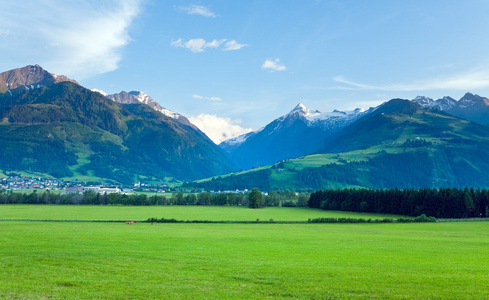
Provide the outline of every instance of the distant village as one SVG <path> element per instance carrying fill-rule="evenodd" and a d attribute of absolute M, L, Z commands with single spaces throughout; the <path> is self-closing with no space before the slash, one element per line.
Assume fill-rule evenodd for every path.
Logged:
<path fill-rule="evenodd" d="M 139 192 L 160 193 L 173 193 L 178 191 L 164 184 L 150 184 L 138 182 L 131 186 L 121 186 L 107 185 L 93 184 L 76 181 L 65 181 L 57 179 L 40 177 L 11 176 L 7 178 L 0 178 L 0 190 L 24 191 L 27 190 L 44 190 L 63 191 L 67 194 L 82 194 L 89 190 L 101 194 L 120 193 L 131 194 Z M 244 194 L 248 192 L 248 188 L 243 190 L 239 190 L 211 191 L 213 194 L 226 193 Z M 266 196 L 268 193 L 264 193 Z"/>
<path fill-rule="evenodd" d="M 75 193 L 80 194 L 90 190 L 100 194 L 121 193 L 148 192 L 162 193 L 169 192 L 173 192 L 172 189 L 165 185 L 152 185 L 138 182 L 132 187 L 125 186 L 101 185 L 93 185 L 75 181 L 65 181 L 57 179 L 38 177 L 11 176 L 7 178 L 0 178 L 0 189 L 18 191 L 34 189 L 39 190 L 54 190 L 63 191 L 67 194 Z"/>

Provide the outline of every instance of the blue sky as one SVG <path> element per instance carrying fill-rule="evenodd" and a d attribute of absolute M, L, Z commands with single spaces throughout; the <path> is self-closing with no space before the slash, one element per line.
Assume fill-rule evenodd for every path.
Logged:
<path fill-rule="evenodd" d="M 67 75 L 87 87 L 114 93 L 122 91 L 139 90 L 148 94 L 163 106 L 189 117 L 217 139 L 224 133 L 229 137 L 250 129 L 257 129 L 292 110 L 300 101 L 310 108 L 322 111 L 345 110 L 374 106 L 393 98 L 413 98 L 420 94 L 436 99 L 449 95 L 458 100 L 466 91 L 489 97 L 489 1 L 328 1 L 324 0 L 242 1 L 170 1 L 142 0 L 72 1 L 40 0 L 8 1 L 0 0 L 0 70 L 4 71 L 31 64 L 39 64 L 52 73 Z"/>

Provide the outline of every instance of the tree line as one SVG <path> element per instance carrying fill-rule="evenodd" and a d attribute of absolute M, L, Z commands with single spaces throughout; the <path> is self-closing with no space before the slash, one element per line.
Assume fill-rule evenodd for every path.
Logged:
<path fill-rule="evenodd" d="M 0 204 L 49 204 L 72 205 L 133 205 L 137 206 L 160 205 L 195 205 L 218 206 L 249 206 L 255 208 L 267 206 L 282 206 L 293 207 L 297 206 L 306 207 L 309 197 L 305 194 L 300 195 L 290 191 L 271 191 L 266 195 L 262 197 L 257 197 L 256 194 L 263 195 L 255 188 L 252 193 L 222 193 L 214 194 L 209 192 L 193 193 L 184 194 L 183 192 L 175 193 L 171 196 L 139 194 L 120 194 L 116 193 L 106 194 L 100 194 L 93 191 L 87 191 L 83 194 L 61 194 L 48 191 L 34 191 L 30 194 L 3 190 L 0 190 Z"/>
<path fill-rule="evenodd" d="M 379 189 L 375 190 L 363 189 L 319 190 L 311 194 L 308 205 L 313 208 L 319 208 L 327 210 L 335 210 L 390 214 L 394 214 L 410 216 L 418 216 L 423 214 L 439 218 L 463 218 L 482 217 L 484 218 L 489 216 L 489 191 L 486 189 L 476 189 L 442 188 L 438 189 L 430 188 L 422 189 Z"/>

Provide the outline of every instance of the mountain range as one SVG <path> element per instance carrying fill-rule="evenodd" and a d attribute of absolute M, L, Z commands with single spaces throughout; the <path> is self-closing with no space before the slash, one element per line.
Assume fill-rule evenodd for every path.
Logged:
<path fill-rule="evenodd" d="M 489 187 L 489 159 L 489 126 L 457 117 L 440 110 L 425 107 L 414 101 L 399 99 L 392 99 L 360 116 L 328 137 L 313 154 L 283 160 L 253 169 L 185 184 L 186 186 L 218 190 L 239 189 L 255 187 L 265 190 L 281 189 L 304 190 L 330 189 L 350 187 L 361 188 L 400 188 L 453 187 Z M 463 98 L 481 98 L 470 94 Z"/>
<path fill-rule="evenodd" d="M 210 189 L 226 189 L 247 188 L 308 190 L 322 188 L 355 187 L 379 188 L 394 187 L 415 187 L 466 186 L 489 187 L 489 176 L 485 170 L 489 169 L 489 99 L 468 92 L 458 101 L 448 96 L 437 100 L 419 96 L 412 100 L 394 99 L 373 108 L 324 113 L 310 109 L 299 103 L 291 112 L 271 122 L 263 128 L 226 141 L 217 146 L 183 115 L 163 107 L 148 95 L 139 91 L 122 92 L 110 95 L 98 90 L 89 90 L 68 77 L 52 74 L 36 65 L 0 73 L 0 176 L 18 172 L 27 175 L 52 176 L 66 179 L 130 184 L 136 181 L 163 183 L 187 181 L 186 186 Z"/>
<path fill-rule="evenodd" d="M 234 165 L 222 150 L 197 128 L 189 123 L 187 119 L 177 114 L 173 114 L 169 117 L 167 111 L 157 105 L 150 106 L 142 102 L 151 103 L 150 98 L 140 94 L 132 95 L 137 101 L 127 102 L 111 100 L 100 93 L 92 91 L 63 76 L 53 75 L 36 65 L 1 73 L 2 83 L 5 92 L 0 95 L 0 153 L 0 169 L 4 172 L 24 172 L 28 174 L 47 174 L 58 178 L 116 182 L 129 184 L 139 180 L 162 182 L 174 180 L 190 180 L 224 173 L 234 170 Z"/>
<path fill-rule="evenodd" d="M 327 141 L 330 138 L 341 129 L 352 123 L 362 116 L 369 113 L 372 109 L 366 111 L 361 109 L 345 112 L 336 110 L 330 113 L 321 113 L 317 110 L 313 111 L 305 107 L 303 104 L 299 103 L 291 112 L 273 121 L 263 128 L 258 130 L 223 142 L 219 145 L 229 153 L 232 160 L 242 169 L 249 169 L 257 166 L 270 164 L 285 159 L 298 157 L 307 154 L 313 153 L 323 146 Z"/>
<path fill-rule="evenodd" d="M 335 110 L 329 113 L 322 113 L 317 110 L 312 110 L 299 103 L 291 112 L 273 121 L 261 129 L 225 141 L 219 145 L 229 153 L 232 160 L 243 170 L 264 165 L 272 164 L 283 159 L 294 158 L 309 154 L 331 151 L 335 149 L 332 144 L 339 132 L 351 124 L 375 111 L 381 106 L 364 110 L 359 108 L 352 111 L 341 111 Z M 440 111 L 464 119 L 488 125 L 489 121 L 489 99 L 468 93 L 458 101 L 450 97 L 445 97 L 436 101 L 430 98 L 419 96 L 410 101 L 428 109 Z"/>

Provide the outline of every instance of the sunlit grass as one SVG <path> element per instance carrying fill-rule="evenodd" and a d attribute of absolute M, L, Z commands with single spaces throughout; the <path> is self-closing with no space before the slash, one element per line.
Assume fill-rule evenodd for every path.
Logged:
<path fill-rule="evenodd" d="M 351 212 L 331 211 L 326 211 L 318 209 L 304 208 L 274 207 L 268 207 L 260 209 L 251 209 L 247 207 L 219 206 L 87 206 L 65 205 L 0 205 L 0 219 L 20 219 L 43 220 L 146 220 L 149 218 L 173 218 L 179 220 L 248 221 L 256 221 L 257 219 L 268 222 L 271 218 L 275 221 L 306 221 L 310 218 L 326 218 L 330 217 L 335 218 L 341 217 L 350 218 L 365 218 L 380 219 L 388 217 L 397 217 L 392 215 L 378 214 L 367 214 Z"/>
<path fill-rule="evenodd" d="M 489 283 L 489 223 L 365 224 L 168 224 L 78 223 L 16 222 L 0 222 L 0 242 L 2 253 L 0 257 L 0 298 L 15 299 L 94 299 L 253 299 L 276 298 L 325 299 L 489 299 L 489 291 L 485 288 Z"/>

